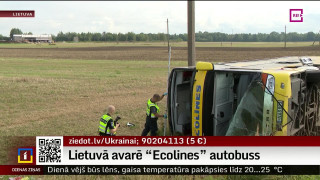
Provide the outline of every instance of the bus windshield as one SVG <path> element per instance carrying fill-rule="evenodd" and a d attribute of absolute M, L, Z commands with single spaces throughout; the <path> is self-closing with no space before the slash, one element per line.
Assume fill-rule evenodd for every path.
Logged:
<path fill-rule="evenodd" d="M 262 134 L 263 116 L 264 97 L 265 93 L 260 81 L 253 81 L 248 88 L 248 89 L 241 100 L 239 105 L 230 123 L 229 127 L 227 131 L 226 136 L 257 136 Z"/>

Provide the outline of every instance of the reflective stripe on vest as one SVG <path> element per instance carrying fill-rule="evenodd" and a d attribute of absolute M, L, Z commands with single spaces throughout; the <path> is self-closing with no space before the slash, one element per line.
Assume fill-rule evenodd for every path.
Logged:
<path fill-rule="evenodd" d="M 147 111 L 146 112 L 147 116 L 150 116 L 151 118 L 155 118 L 157 117 L 153 114 L 155 113 L 151 113 L 151 117 L 150 114 L 150 109 L 152 106 L 156 107 L 157 111 L 158 114 L 160 110 L 160 109 L 157 104 L 152 102 L 150 98 L 147 103 Z"/>
<path fill-rule="evenodd" d="M 99 131 L 99 132 L 107 134 L 110 134 L 110 130 L 111 129 L 107 128 L 107 125 L 108 121 L 112 118 L 108 115 L 106 114 L 102 116 L 100 120 Z"/>

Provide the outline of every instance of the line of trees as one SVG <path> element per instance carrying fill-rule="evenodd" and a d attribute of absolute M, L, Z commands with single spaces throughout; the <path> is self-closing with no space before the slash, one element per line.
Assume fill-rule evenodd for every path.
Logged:
<path fill-rule="evenodd" d="M 124 41 L 128 41 L 132 42 L 137 41 L 166 41 L 167 39 L 167 35 L 163 33 L 156 33 L 158 34 L 153 33 L 143 34 L 145 33 L 136 34 L 132 32 L 124 33 L 109 33 L 111 32 L 96 33 L 86 32 L 88 33 L 81 32 L 83 33 L 68 32 L 66 33 L 60 32 L 55 36 L 52 38 L 56 41 L 73 41 L 74 37 L 78 37 L 80 42 L 81 41 L 107 41 L 111 42 Z M 170 39 L 174 40 L 178 40 L 177 38 L 173 39 L 170 35 Z M 183 39 L 179 40 L 182 41 L 182 40 Z"/>
<path fill-rule="evenodd" d="M 68 32 L 64 33 L 60 32 L 56 35 L 52 35 L 54 41 L 73 41 L 75 37 L 78 37 L 79 41 L 101 41 L 112 42 L 127 41 L 131 42 L 140 41 L 167 41 L 167 34 L 163 33 L 141 33 L 137 34 L 132 32 L 124 33 L 116 33 L 104 32 L 100 33 L 98 32 L 94 33 L 90 32 L 84 33 Z M 195 34 L 196 41 L 201 42 L 240 42 L 283 42 L 285 39 L 285 32 L 278 33 L 280 32 L 263 33 L 251 34 L 252 33 L 229 34 L 217 32 L 202 32 L 200 31 Z M 286 38 L 288 42 L 313 41 L 320 41 L 320 35 L 313 32 L 303 33 L 290 32 L 286 34 Z M 31 32 L 27 33 L 23 33 L 20 29 L 16 28 L 12 28 L 10 32 L 10 37 L 7 37 L 0 35 L 0 40 L 7 40 L 12 39 L 13 34 L 32 34 Z M 170 34 L 169 37 L 171 41 L 187 41 L 187 34 L 186 33 L 182 34 Z"/>
<path fill-rule="evenodd" d="M 2 35 L 0 33 L 0 40 L 5 41 L 11 40 L 10 39 L 10 38 Z"/>
<path fill-rule="evenodd" d="M 80 41 L 107 41 L 111 42 L 124 41 L 128 41 L 132 42 L 137 41 L 167 41 L 167 35 L 163 33 L 150 33 L 146 34 L 144 33 L 136 34 L 132 32 L 124 33 L 105 33 L 107 32 L 99 33 L 84 33 L 66 32 L 68 33 L 59 32 L 54 39 L 57 41 L 73 41 L 73 37 L 78 37 Z M 285 36 L 284 32 L 279 33 L 277 32 L 271 32 L 270 34 L 264 33 L 253 34 L 249 33 L 233 34 L 229 34 L 217 32 L 212 33 L 208 32 L 202 32 L 200 31 L 195 34 L 196 41 L 201 42 L 222 42 L 220 41 L 229 42 L 231 41 L 236 42 L 282 42 L 285 40 Z M 286 38 L 288 42 L 311 41 L 318 40 L 320 39 L 319 35 L 313 32 L 303 33 L 289 32 L 291 33 L 287 33 Z M 175 41 L 187 41 L 188 38 L 186 33 L 184 34 L 170 34 L 170 40 Z"/>

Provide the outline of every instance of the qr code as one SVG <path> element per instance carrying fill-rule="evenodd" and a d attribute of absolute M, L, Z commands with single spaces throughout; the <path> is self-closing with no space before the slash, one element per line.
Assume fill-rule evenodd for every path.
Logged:
<path fill-rule="evenodd" d="M 44 138 L 46 139 L 40 138 L 42 139 L 38 139 L 38 156 L 39 160 L 37 160 L 41 163 L 53 163 L 51 162 L 57 163 L 61 163 L 61 145 L 62 139 L 52 139 Z"/>

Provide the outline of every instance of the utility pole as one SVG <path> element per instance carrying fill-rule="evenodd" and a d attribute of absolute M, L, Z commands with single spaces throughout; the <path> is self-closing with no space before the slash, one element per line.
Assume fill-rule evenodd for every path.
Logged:
<path fill-rule="evenodd" d="M 169 51 L 170 46 L 169 41 L 170 35 L 169 34 L 169 30 L 168 17 L 167 20 L 167 34 L 168 48 L 168 53 Z"/>
<path fill-rule="evenodd" d="M 168 17 L 167 20 L 167 35 L 168 49 L 168 78 L 170 74 L 170 67 L 171 53 L 170 38 L 169 32 L 169 28 Z"/>
<path fill-rule="evenodd" d="M 285 41 L 284 48 L 286 48 L 286 24 L 285 27 Z"/>
<path fill-rule="evenodd" d="M 168 18 L 167 19 L 167 33 L 168 49 L 168 78 L 169 80 L 170 73 L 170 69 L 171 53 L 171 48 L 169 39 L 170 37 L 169 33 L 169 29 Z M 164 131 L 163 135 L 165 136 L 166 134 L 167 120 L 168 119 L 164 118 Z M 167 110 L 166 111 L 167 113 Z"/>
<path fill-rule="evenodd" d="M 195 1 L 188 1 L 188 66 L 195 66 L 195 46 Z"/>

